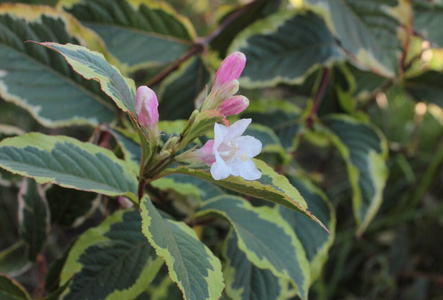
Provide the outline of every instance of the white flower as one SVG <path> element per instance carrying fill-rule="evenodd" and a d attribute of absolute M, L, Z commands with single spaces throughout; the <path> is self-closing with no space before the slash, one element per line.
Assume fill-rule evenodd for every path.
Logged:
<path fill-rule="evenodd" d="M 214 130 L 215 136 L 213 144 L 212 153 L 215 157 L 215 162 L 212 163 L 210 173 L 215 180 L 220 180 L 228 177 L 229 175 L 240 176 L 247 180 L 255 180 L 261 178 L 261 173 L 256 167 L 254 163 L 251 159 L 260 153 L 262 149 L 262 143 L 257 139 L 251 136 L 241 136 L 251 122 L 251 119 L 242 119 L 227 127 L 216 123 L 214 126 Z"/>

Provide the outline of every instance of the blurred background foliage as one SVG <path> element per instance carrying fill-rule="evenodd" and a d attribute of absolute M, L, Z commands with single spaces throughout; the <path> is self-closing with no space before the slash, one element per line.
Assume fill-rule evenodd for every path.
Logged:
<path fill-rule="evenodd" d="M 383 193 L 383 201 L 379 211 L 361 235 L 356 235 L 356 224 L 351 203 L 353 192 L 342 157 L 332 144 L 308 129 L 293 142 L 289 141 L 290 169 L 303 172 L 325 192 L 335 208 L 337 216 L 336 236 L 323 272 L 311 289 L 311 299 L 443 299 L 443 67 L 443 4 L 438 1 L 414 1 L 404 1 L 413 7 L 414 27 L 407 28 L 409 23 L 401 24 L 407 35 L 403 42 L 398 60 L 388 57 L 387 65 L 393 62 L 398 71 L 390 76 L 374 68 L 347 62 L 327 66 L 330 73 L 318 110 L 319 117 L 335 113 L 350 115 L 361 120 L 368 120 L 378 128 L 386 138 L 389 151 L 387 162 L 389 174 Z M 162 98 L 160 116 L 164 119 L 186 118 L 194 106 L 193 101 L 204 89 L 210 77 L 200 75 L 213 70 L 226 53 L 230 43 L 240 30 L 277 10 L 284 11 L 303 5 L 303 1 L 258 1 L 267 4 L 265 8 L 243 18 L 243 23 L 234 24 L 235 28 L 213 39 L 210 44 L 216 51 L 204 50 L 197 58 L 187 61 L 179 71 L 159 80 L 157 75 L 168 63 L 143 68 L 127 69 L 139 85 L 153 83 Z M 318 92 L 325 68 L 317 68 L 293 83 L 281 81 L 272 86 L 259 89 L 246 88 L 241 92 L 250 99 L 252 108 L 255 101 L 283 100 L 298 106 L 303 114 L 309 111 Z M 188 17 L 200 37 L 210 35 L 223 20 L 252 1 L 190 0 L 169 0 L 169 4 L 179 13 Z M 35 121 L 28 112 L 0 99 L 0 123 L 11 124 L 25 131 L 37 131 L 53 133 L 62 133 L 86 140 L 92 132 L 90 127 L 47 128 Z M 16 203 L 7 200 L 16 197 L 19 188 L 13 185 L 1 188 L 0 207 L 1 251 L 20 239 L 17 232 Z M 64 241 L 50 244 L 56 248 L 91 225 L 100 223 L 101 216 L 88 218 L 87 224 L 64 231 Z M 83 198 L 86 205 L 81 212 L 71 212 L 70 223 L 94 207 L 90 195 L 84 194 L 72 196 Z M 19 277 L 26 286 L 34 286 L 37 269 L 33 267 Z M 15 3 L 57 5 L 54 0 L 36 1 L 11 1 Z M 8 174 L 1 173 L 0 179 L 14 181 Z M 406 10 L 399 12 L 399 19 L 408 18 Z M 2 251 L 0 261 L 12 258 Z M 345 1 L 364 6 L 364 1 Z M 179 103 L 184 110 L 170 109 Z M 385 1 L 367 1 L 381 6 Z M 15 106 L 4 116 L 6 106 Z M 189 89 L 193 82 L 199 82 L 198 87 Z M 276 168 L 282 163 L 278 159 L 274 157 Z M 61 249 L 52 249 L 49 253 L 59 253 Z M 378 23 L 390 30 L 390 24 Z M 374 23 L 378 12 L 373 10 Z M 304 1 L 311 4 L 321 1 Z M 59 224 L 62 228 L 71 224 Z M 253 114 L 253 109 L 245 114 Z M 100 204 L 99 210 L 105 207 Z"/>

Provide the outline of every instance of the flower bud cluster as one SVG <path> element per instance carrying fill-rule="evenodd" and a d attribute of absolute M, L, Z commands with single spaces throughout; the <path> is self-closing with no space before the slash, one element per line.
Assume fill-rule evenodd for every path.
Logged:
<path fill-rule="evenodd" d="M 244 54 L 240 52 L 234 52 L 227 57 L 221 64 L 215 76 L 213 85 L 210 93 L 202 106 L 202 109 L 215 110 L 219 111 L 223 116 L 229 116 L 238 114 L 245 110 L 249 105 L 249 100 L 243 96 L 234 96 L 237 92 L 239 88 L 239 84 L 238 79 L 244 69 L 246 62 L 246 58 Z"/>
<path fill-rule="evenodd" d="M 166 168 L 172 161 L 193 162 L 202 162 L 211 167 L 211 174 L 215 180 L 225 179 L 230 175 L 240 176 L 248 180 L 254 180 L 260 178 L 261 174 L 251 159 L 260 153 L 262 146 L 261 142 L 253 137 L 242 135 L 252 119 L 243 119 L 229 126 L 226 117 L 238 114 L 245 110 L 249 105 L 249 101 L 245 96 L 235 95 L 239 89 L 238 79 L 246 65 L 246 56 L 240 52 L 234 52 L 225 59 L 216 73 L 211 91 L 203 103 L 200 109 L 195 111 L 190 118 L 187 126 L 179 137 L 171 138 L 167 141 L 155 159 L 147 159 L 147 163 L 141 170 L 141 176 L 148 174 L 154 176 Z M 146 86 L 142 86 L 137 89 L 136 98 L 136 113 L 138 122 L 148 133 L 147 138 L 151 140 L 151 144 L 155 144 L 154 149 L 157 149 L 158 135 L 158 100 L 154 92 Z M 201 148 L 197 150 L 191 150 L 177 156 L 177 152 L 181 150 L 194 139 L 198 137 L 211 127 L 215 130 L 215 138 L 209 141 Z M 218 124 L 221 119 L 227 126 Z"/>

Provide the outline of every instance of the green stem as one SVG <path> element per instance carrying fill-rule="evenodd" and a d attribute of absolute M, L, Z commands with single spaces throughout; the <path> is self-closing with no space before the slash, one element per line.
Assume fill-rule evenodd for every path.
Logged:
<path fill-rule="evenodd" d="M 422 178 L 418 186 L 408 202 L 409 204 L 409 209 L 415 209 L 420 203 L 425 193 L 433 181 L 436 173 L 443 162 L 443 138 L 439 144 L 436 151 L 434 151 L 435 155 L 429 166 L 424 174 L 421 178 Z"/>

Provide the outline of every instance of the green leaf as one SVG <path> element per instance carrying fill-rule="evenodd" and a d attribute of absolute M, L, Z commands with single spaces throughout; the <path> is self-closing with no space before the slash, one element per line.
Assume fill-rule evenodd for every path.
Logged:
<path fill-rule="evenodd" d="M 249 125 L 243 135 L 249 135 L 254 137 L 261 141 L 262 145 L 262 150 L 259 157 L 268 154 L 274 154 L 278 155 L 280 160 L 283 162 L 287 162 L 292 159 L 286 152 L 281 143 L 279 138 L 276 135 L 272 129 L 266 126 L 255 123 Z"/>
<path fill-rule="evenodd" d="M 140 140 L 138 136 L 120 128 L 109 128 L 107 131 L 115 138 L 123 153 L 125 161 L 131 166 L 135 173 L 139 172 L 140 165 L 142 157 L 142 148 L 140 144 Z"/>
<path fill-rule="evenodd" d="M 73 227 L 77 227 L 83 223 L 95 210 L 98 204 L 98 194 L 70 189 L 67 189 L 54 185 L 46 190 L 46 196 L 50 210 L 51 222 L 62 226 Z"/>
<path fill-rule="evenodd" d="M 443 33 L 441 29 L 441 19 L 443 15 L 443 3 L 435 3 L 427 2 L 423 1 L 413 0 L 412 3 L 414 18 L 414 30 L 431 43 L 435 47 L 443 47 Z"/>
<path fill-rule="evenodd" d="M 222 190 L 216 186 L 202 179 L 182 174 L 172 174 L 167 176 L 160 178 L 152 182 L 151 185 L 164 191 L 172 190 L 175 192 L 185 196 L 191 196 L 197 199 L 202 204 L 206 201 L 211 199 L 217 196 L 224 194 Z"/>
<path fill-rule="evenodd" d="M 61 274 L 61 286 L 71 279 L 67 290 L 64 293 L 63 299 L 134 299 L 148 287 L 163 263 L 140 230 L 142 222 L 138 210 L 121 210 L 116 212 L 97 227 L 90 229 L 80 236 L 70 252 Z"/>
<path fill-rule="evenodd" d="M 30 113 L 16 105 L 12 103 L 7 102 L 1 99 L 0 100 L 0 104 L 1 108 L 0 113 L 1 126 L 6 125 L 10 126 L 14 128 L 17 128 L 23 132 L 27 132 L 32 131 L 36 128 L 37 123 Z"/>
<path fill-rule="evenodd" d="M 379 130 L 373 126 L 365 122 L 359 121 L 351 117 L 342 115 L 332 115 L 321 120 L 323 124 L 327 129 L 327 136 L 338 149 L 346 164 L 349 178 L 353 192 L 353 205 L 354 213 L 357 223 L 357 235 L 361 235 L 375 216 L 382 202 L 383 192 L 386 182 L 388 174 L 386 163 L 388 152 L 387 141 Z"/>
<path fill-rule="evenodd" d="M 26 177 L 23 181 L 18 197 L 19 209 L 18 207 L 19 230 L 23 240 L 29 248 L 29 257 L 32 261 L 36 260 L 37 256 L 41 251 L 46 241 L 49 231 L 49 220 L 50 220 L 48 204 L 42 187 L 37 184 L 35 180 Z"/>
<path fill-rule="evenodd" d="M 108 63 L 102 53 L 93 51 L 81 46 L 70 44 L 61 45 L 61 44 L 50 42 L 37 43 L 38 44 L 54 50 L 61 54 L 66 61 L 72 68 L 76 72 L 86 79 L 99 82 L 101 90 L 110 97 L 122 111 L 129 113 L 133 118 L 135 115 L 135 85 L 133 80 L 123 76 L 119 70 L 114 66 Z"/>
<path fill-rule="evenodd" d="M 245 254 L 249 261 L 259 268 L 270 270 L 274 275 L 291 281 L 298 288 L 298 293 L 302 299 L 307 299 L 307 294 L 310 281 L 310 276 L 309 265 L 305 253 L 301 244 L 290 227 L 279 214 L 276 209 L 268 207 L 254 207 L 248 202 L 242 198 L 229 195 L 223 195 L 206 202 L 196 216 L 202 216 L 210 214 L 214 214 L 219 215 L 230 222 L 238 238 L 238 248 Z"/>
<path fill-rule="evenodd" d="M 63 13 L 46 6 L 30 6 L 22 4 L 5 4 L 0 5 L 0 71 L 0 96 L 7 101 L 12 102 L 24 108 L 41 123 L 48 126 L 56 126 L 78 124 L 97 124 L 101 122 L 111 122 L 116 114 L 108 97 L 102 93 L 96 83 L 88 82 L 80 76 L 72 72 L 66 62 L 55 56 L 51 52 L 31 43 L 24 43 L 28 40 L 41 41 L 49 40 L 62 43 L 79 43 L 92 49 L 106 53 L 101 41 L 92 31 L 82 27 L 80 23 L 67 13 Z"/>
<path fill-rule="evenodd" d="M 367 99 L 373 96 L 373 93 L 378 89 L 389 82 L 389 78 L 382 77 L 372 72 L 365 71 L 358 69 L 351 65 L 347 65 L 347 66 L 355 79 L 356 86 L 356 90 L 354 92 L 354 97 L 360 99 Z"/>
<path fill-rule="evenodd" d="M 182 64 L 179 69 L 167 77 L 162 83 L 159 89 L 158 95 L 160 103 L 159 108 L 159 114 L 163 120 L 187 119 L 194 110 L 196 106 L 195 103 L 197 98 L 204 89 L 210 78 L 209 73 L 200 57 L 195 57 Z"/>
<path fill-rule="evenodd" d="M 311 72 L 322 66 L 330 66 L 335 62 L 340 61 L 344 58 L 332 35 L 328 30 L 323 20 L 318 16 L 309 12 L 282 12 L 258 21 L 240 33 L 231 45 L 228 52 L 239 51 L 243 52 L 247 58 L 247 63 L 241 77 L 242 87 L 257 88 L 276 85 L 280 83 L 301 84 Z"/>
<path fill-rule="evenodd" d="M 261 1 L 255 1 L 248 4 L 238 5 L 230 9 L 220 20 L 218 26 L 229 18 L 235 14 L 236 18 L 233 19 L 232 22 L 227 23 L 227 26 L 222 27 L 222 31 L 211 41 L 210 45 L 212 50 L 218 52 L 220 58 L 223 58 L 228 55 L 227 50 L 229 45 L 239 32 L 240 32 L 256 21 L 264 18 L 277 11 L 281 5 L 282 1 L 281 0 L 269 1 Z"/>
<path fill-rule="evenodd" d="M 297 190 L 297 189 L 290 184 L 286 177 L 277 173 L 263 162 L 259 160 L 253 159 L 254 162 L 257 167 L 262 173 L 261 178 L 255 181 L 248 181 L 238 176 L 231 176 L 223 180 L 214 180 L 208 170 L 204 169 L 198 169 L 191 166 L 180 166 L 166 170 L 165 172 L 161 174 L 163 176 L 174 173 L 185 174 L 201 178 L 225 188 L 247 195 L 262 199 L 283 205 L 289 208 L 297 211 L 307 216 L 315 221 L 321 226 L 325 228 L 323 224 L 309 211 L 306 203 Z"/>
<path fill-rule="evenodd" d="M 111 53 L 116 56 L 119 60 L 129 67 L 131 71 L 145 67 L 159 66 L 170 63 L 182 56 L 192 45 L 192 41 L 195 37 L 195 32 L 190 22 L 184 17 L 179 15 L 167 4 L 163 2 L 128 0 L 109 1 L 105 0 L 89 1 L 83 0 L 77 1 L 63 0 L 57 5 L 72 14 L 86 26 L 96 32 L 102 37 Z"/>
<path fill-rule="evenodd" d="M 443 79 L 443 73 L 431 70 L 423 73 L 417 76 L 411 78 L 407 78 L 405 82 L 405 87 L 408 92 L 418 101 L 425 101 L 433 103 L 443 108 L 443 87 L 441 83 Z"/>
<path fill-rule="evenodd" d="M 156 277 L 150 285 L 146 293 L 145 297 L 140 296 L 135 300 L 162 300 L 181 299 L 183 298 L 182 294 L 177 285 L 173 283 L 168 274 L 168 270 L 166 265 L 163 265 L 159 272 L 157 273 Z"/>
<path fill-rule="evenodd" d="M 279 208 L 280 213 L 285 220 L 290 224 L 301 243 L 305 251 L 308 260 L 310 264 L 311 274 L 311 282 L 313 282 L 320 276 L 323 266 L 327 260 L 329 250 L 332 245 L 334 240 L 336 219 L 335 218 L 335 211 L 324 193 L 310 181 L 306 178 L 299 176 L 295 177 L 291 176 L 289 180 L 300 192 L 300 193 L 306 201 L 312 212 L 329 230 L 329 234 L 320 228 L 317 224 L 307 217 L 281 206 Z"/>
<path fill-rule="evenodd" d="M 3 275 L 0 274 L 0 299 L 5 300 L 26 300 L 31 299 L 27 292 L 26 291 L 23 286 L 21 286 L 18 282 L 11 278 L 7 276 Z"/>
<path fill-rule="evenodd" d="M 183 294 L 184 299 L 190 300 L 205 299 L 218 299 L 221 295 L 224 286 L 223 281 L 223 276 L 219 259 L 199 240 L 194 231 L 182 222 L 178 222 L 170 220 L 164 219 L 153 205 L 149 198 L 145 196 L 142 201 L 141 206 L 141 211 L 143 222 L 142 230 L 144 234 L 155 249 L 157 254 L 164 259 L 168 267 L 170 279 L 176 283 Z"/>
<path fill-rule="evenodd" d="M 394 77 L 397 71 L 398 63 L 402 49 L 401 41 L 398 37 L 403 30 L 401 17 L 407 18 L 406 10 L 400 11 L 403 5 L 408 5 L 395 0 L 369 0 L 365 1 L 345 0 L 338 1 L 332 0 L 305 0 L 304 3 L 309 7 L 323 15 L 329 28 L 349 55 L 350 59 L 358 66 L 373 70 L 387 77 Z"/>
<path fill-rule="evenodd" d="M 38 133 L 31 133 L 22 136 L 6 139 L 0 142 L 0 166 L 9 171 L 20 175 L 33 178 L 39 183 L 46 183 L 50 182 L 67 188 L 71 188 L 94 192 L 112 196 L 124 195 L 137 202 L 137 181 L 134 174 L 128 171 L 129 167 L 124 161 L 118 159 L 111 151 L 89 143 L 84 143 L 69 137 L 59 136 L 48 136 Z"/>
<path fill-rule="evenodd" d="M 21 241 L 0 252 L 0 273 L 6 274 L 10 276 L 19 276 L 25 272 L 31 267 L 31 263 L 28 257 L 28 250 L 26 244 L 22 241 Z"/>
<path fill-rule="evenodd" d="M 254 265 L 248 260 L 246 256 L 238 247 L 238 239 L 234 231 L 230 231 L 223 247 L 223 255 L 226 261 L 224 268 L 224 273 L 226 285 L 226 294 L 232 299 L 250 300 L 273 299 L 286 299 L 287 287 L 288 285 L 286 280 L 274 276 L 271 271 L 259 268 Z"/>
<path fill-rule="evenodd" d="M 17 199 L 18 189 L 14 186 L 7 187 L 0 185 L 0 226 L 1 230 L 0 249 L 4 249 L 8 247 L 17 242 L 20 238 L 17 231 L 18 226 L 17 215 Z"/>
<path fill-rule="evenodd" d="M 271 128 L 279 138 L 282 145 L 288 152 L 294 150 L 297 143 L 296 139 L 299 135 L 302 129 L 301 119 L 301 112 L 299 108 L 293 104 L 287 101 L 277 100 L 267 101 L 263 100 L 259 100 L 251 103 L 251 104 L 246 113 L 241 116 L 244 118 L 252 118 L 256 122 Z"/>

